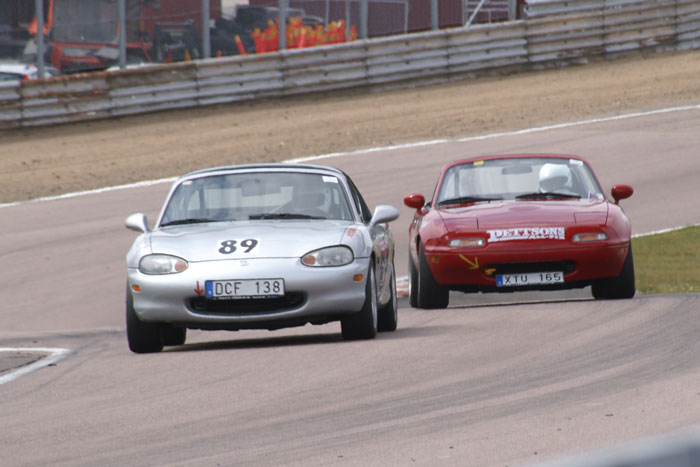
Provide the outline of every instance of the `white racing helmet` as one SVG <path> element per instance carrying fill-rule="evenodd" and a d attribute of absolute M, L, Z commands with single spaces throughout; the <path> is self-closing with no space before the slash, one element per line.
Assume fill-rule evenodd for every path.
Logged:
<path fill-rule="evenodd" d="M 540 189 L 544 192 L 552 192 L 558 189 L 565 188 L 570 189 L 572 186 L 572 180 L 571 171 L 568 166 L 561 164 L 546 163 L 540 168 L 539 177 Z"/>

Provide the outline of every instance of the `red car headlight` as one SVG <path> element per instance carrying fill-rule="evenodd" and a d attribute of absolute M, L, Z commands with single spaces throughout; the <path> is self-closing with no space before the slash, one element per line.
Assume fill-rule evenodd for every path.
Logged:
<path fill-rule="evenodd" d="M 589 242 L 602 241 L 607 240 L 608 237 L 607 234 L 598 232 L 587 232 L 585 233 L 580 233 L 576 234 L 572 237 L 573 242 Z"/>
<path fill-rule="evenodd" d="M 478 237 L 469 237 L 465 238 L 459 238 L 450 240 L 448 245 L 453 248 L 460 248 L 481 247 L 485 245 L 485 239 Z"/>

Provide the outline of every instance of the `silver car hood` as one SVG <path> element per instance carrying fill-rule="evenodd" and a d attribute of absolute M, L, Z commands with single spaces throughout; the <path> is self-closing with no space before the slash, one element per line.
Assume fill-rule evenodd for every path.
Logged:
<path fill-rule="evenodd" d="M 353 228 L 358 225 L 349 221 L 289 220 L 265 220 L 263 221 L 245 221 L 223 222 L 168 227 L 151 232 L 151 249 L 153 253 L 161 253 L 179 256 L 191 262 L 238 258 L 242 259 L 296 257 L 300 257 L 312 250 L 343 243 L 352 245 Z"/>

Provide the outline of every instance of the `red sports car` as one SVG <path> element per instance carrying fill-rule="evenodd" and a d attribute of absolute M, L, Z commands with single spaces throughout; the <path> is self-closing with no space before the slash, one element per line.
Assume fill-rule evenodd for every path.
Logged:
<path fill-rule="evenodd" d="M 448 164 L 442 170 L 431 202 L 426 203 L 422 194 L 412 194 L 404 197 L 404 204 L 417 210 L 409 229 L 410 305 L 419 308 L 444 308 L 448 306 L 450 290 L 466 292 L 505 292 L 527 290 L 552 290 L 591 287 L 595 299 L 632 298 L 635 291 L 630 222 L 618 202 L 633 195 L 630 185 L 614 185 L 611 192 L 614 203 L 606 198 L 588 162 L 581 157 L 556 155 L 499 155 L 462 160 Z"/>

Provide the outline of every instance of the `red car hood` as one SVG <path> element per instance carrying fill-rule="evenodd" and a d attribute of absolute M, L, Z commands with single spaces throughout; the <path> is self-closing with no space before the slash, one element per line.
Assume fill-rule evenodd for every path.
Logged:
<path fill-rule="evenodd" d="M 442 207 L 438 209 L 439 214 L 449 231 L 465 231 L 499 229 L 515 227 L 566 227 L 584 224 L 603 225 L 607 222 L 608 204 L 606 200 L 559 200 L 537 201 L 505 201 L 473 204 L 469 206 L 453 207 Z"/>

